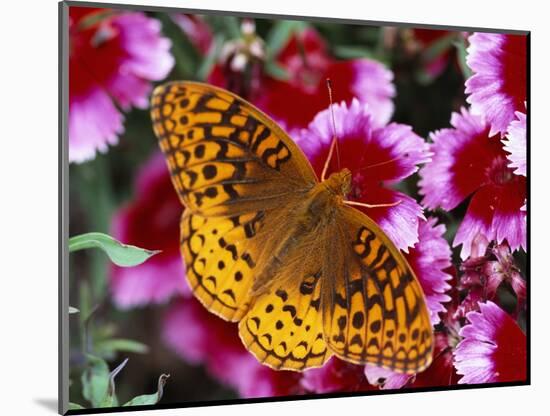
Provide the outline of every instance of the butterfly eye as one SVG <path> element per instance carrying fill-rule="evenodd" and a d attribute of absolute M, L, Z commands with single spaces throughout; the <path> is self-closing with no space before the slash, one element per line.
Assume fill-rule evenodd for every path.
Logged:
<path fill-rule="evenodd" d="M 351 192 L 352 188 L 352 176 L 351 171 L 347 169 L 343 169 L 342 172 L 342 194 L 345 196 L 349 194 Z"/>

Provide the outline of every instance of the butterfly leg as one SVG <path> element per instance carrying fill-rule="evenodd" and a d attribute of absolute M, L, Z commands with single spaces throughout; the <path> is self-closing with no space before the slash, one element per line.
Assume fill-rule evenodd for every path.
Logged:
<path fill-rule="evenodd" d="M 369 204 L 353 201 L 346 200 L 345 199 L 344 204 L 354 206 L 359 206 L 367 208 L 372 208 L 389 207 L 393 207 L 398 205 L 403 201 L 399 200 L 392 203 L 382 204 Z"/>

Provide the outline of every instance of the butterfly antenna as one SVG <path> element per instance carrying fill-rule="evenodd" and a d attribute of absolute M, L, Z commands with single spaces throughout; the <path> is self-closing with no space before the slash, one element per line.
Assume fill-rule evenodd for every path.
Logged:
<path fill-rule="evenodd" d="M 340 171 L 340 159 L 336 129 L 335 118 L 333 106 L 332 85 L 330 78 L 327 78 L 326 81 L 328 91 L 329 99 L 329 107 L 331 115 L 332 124 L 333 136 L 327 159 L 324 166 L 321 177 L 321 181 L 324 181 L 327 173 L 334 149 L 336 149 L 338 168 Z"/>
<path fill-rule="evenodd" d="M 398 161 L 409 157 L 409 156 L 408 152 L 398 156 L 394 158 L 381 162 L 365 166 L 355 170 L 354 172 L 357 172 L 371 168 L 378 167 Z"/>

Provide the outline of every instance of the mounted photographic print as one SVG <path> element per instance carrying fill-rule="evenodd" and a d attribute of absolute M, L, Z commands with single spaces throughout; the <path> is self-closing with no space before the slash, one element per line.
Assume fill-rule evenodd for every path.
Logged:
<path fill-rule="evenodd" d="M 351 21 L 321 17 L 276 16 L 67 1 L 60 3 L 61 162 L 60 333 L 60 413 L 74 414 L 329 397 L 529 384 L 529 163 L 529 32 Z"/>

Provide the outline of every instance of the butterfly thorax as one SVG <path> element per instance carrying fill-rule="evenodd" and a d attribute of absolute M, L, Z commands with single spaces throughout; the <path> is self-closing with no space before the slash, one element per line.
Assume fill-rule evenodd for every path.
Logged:
<path fill-rule="evenodd" d="M 258 275 L 253 286 L 253 293 L 257 295 L 263 291 L 267 290 L 274 277 L 280 273 L 281 267 L 288 263 L 288 258 L 295 253 L 296 248 L 301 246 L 308 237 L 315 236 L 322 238 L 321 231 L 326 230 L 328 225 L 336 219 L 340 205 L 351 188 L 351 173 L 347 168 L 339 172 L 331 174 L 329 178 L 311 188 L 305 197 L 297 207 L 292 218 L 287 218 L 288 226 L 284 237 L 278 240 L 271 250 L 269 261 L 265 262 L 263 268 L 257 268 Z"/>
<path fill-rule="evenodd" d="M 345 168 L 339 172 L 334 173 L 329 176 L 329 178 L 322 182 L 321 185 L 325 186 L 328 190 L 337 195 L 342 197 L 346 197 L 351 190 L 352 177 L 349 169 Z"/>
<path fill-rule="evenodd" d="M 335 212 L 343 201 L 351 189 L 351 172 L 347 169 L 343 169 L 342 171 L 331 174 L 327 179 L 313 187 L 307 196 L 305 203 L 304 210 L 301 214 L 302 216 L 301 225 L 310 230 L 317 226 L 322 226 L 331 221 Z"/>

